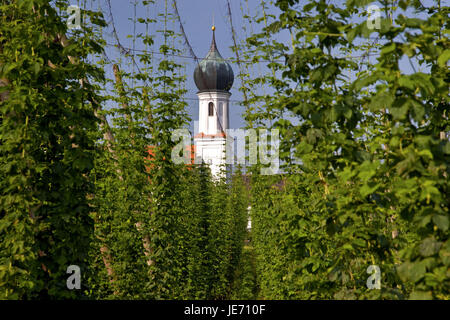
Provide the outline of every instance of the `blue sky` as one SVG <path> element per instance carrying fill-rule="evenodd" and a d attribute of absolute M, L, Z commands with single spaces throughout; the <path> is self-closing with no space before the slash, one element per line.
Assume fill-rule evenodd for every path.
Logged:
<path fill-rule="evenodd" d="M 214 21 L 216 28 L 216 41 L 221 55 L 226 59 L 235 58 L 234 54 L 231 49 L 233 42 L 228 15 L 227 0 L 177 0 L 178 9 L 186 34 L 195 54 L 199 58 L 204 58 L 210 47 L 212 35 L 211 27 Z M 157 19 L 158 15 L 164 12 L 164 0 L 156 0 L 155 4 L 146 9 L 139 4 L 135 6 L 135 0 L 110 0 L 114 23 L 120 42 L 124 47 L 133 48 L 133 34 L 145 33 L 144 25 L 132 21 L 134 17 L 149 18 Z M 252 30 L 244 19 L 243 14 L 248 12 L 252 15 L 257 15 L 260 11 L 260 0 L 230 0 L 233 22 L 238 43 L 257 30 Z M 189 130 L 193 130 L 193 121 L 198 119 L 198 105 L 196 93 L 197 89 L 193 80 L 193 73 L 196 63 L 193 59 L 178 57 L 176 61 L 185 65 L 187 78 L 186 88 L 188 92 L 186 96 L 188 104 L 188 112 L 192 120 Z M 235 82 L 231 90 L 230 123 L 230 128 L 239 128 L 245 125 L 241 115 L 244 108 L 238 104 L 243 98 L 238 89 L 240 85 L 237 75 L 240 71 L 235 63 L 231 63 L 235 76 Z M 71 4 L 77 4 L 82 7 L 85 3 L 88 8 L 96 10 L 101 6 L 109 25 L 105 32 L 106 41 L 110 44 L 115 44 L 116 40 L 112 34 L 112 26 L 108 3 L 104 0 L 73 0 Z M 130 59 L 124 59 L 112 45 L 106 48 L 107 56 L 113 60 L 122 59 L 121 63 L 122 69 L 133 69 Z M 409 60 L 404 57 L 400 63 L 401 70 L 406 73 L 413 72 Z M 286 33 L 277 36 L 277 41 L 281 42 L 290 43 L 290 36 Z M 189 56 L 187 46 L 181 41 L 176 47 L 185 51 L 181 55 Z M 163 29 L 161 24 L 153 24 L 152 29 L 148 32 L 155 35 L 156 29 Z M 272 5 L 267 13 L 278 15 L 279 11 Z M 179 28 L 178 22 L 174 22 L 169 28 L 178 32 Z M 172 0 L 168 0 L 168 11 L 173 13 Z M 107 66 L 105 71 L 112 79 L 111 66 Z M 135 43 L 135 49 L 144 49 L 143 44 Z M 153 49 L 156 52 L 159 44 L 157 40 Z M 161 55 L 153 55 L 155 60 L 161 59 Z M 428 5 L 433 1 L 425 0 L 423 4 Z M 254 70 L 265 70 L 263 66 Z M 375 56 L 370 61 L 375 62 Z M 251 28 L 257 28 L 254 24 Z"/>
<path fill-rule="evenodd" d="M 196 56 L 201 59 L 205 57 L 211 44 L 212 34 L 211 27 L 214 21 L 216 28 L 216 42 L 221 55 L 226 59 L 234 57 L 230 47 L 233 43 L 230 26 L 228 19 L 228 10 L 226 0 L 177 0 L 178 8 L 185 32 Z M 124 47 L 133 48 L 132 38 L 128 36 L 135 33 L 133 20 L 134 12 L 134 1 L 111 0 L 111 6 L 115 27 L 121 43 Z M 198 119 L 198 105 L 196 93 L 198 91 L 193 79 L 194 69 L 197 63 L 194 59 L 178 57 L 177 62 L 185 64 L 187 80 L 186 86 L 187 92 L 188 112 L 192 120 L 190 130 L 194 128 L 193 121 Z M 243 109 L 239 104 L 243 97 L 238 90 L 239 85 L 237 75 L 239 71 L 237 65 L 231 63 L 235 76 L 234 86 L 231 90 L 230 127 L 237 128 L 245 126 L 241 116 Z M 237 31 L 238 41 L 243 39 L 243 35 L 240 31 L 243 23 L 240 1 L 230 0 L 234 27 Z M 157 0 L 151 12 L 147 11 L 139 4 L 136 8 L 136 17 L 144 17 L 157 18 L 157 13 L 164 13 L 164 1 Z M 112 60 L 120 58 L 118 50 L 111 46 L 106 48 L 107 55 Z M 115 45 L 116 41 L 112 35 L 110 23 L 108 28 L 109 34 L 105 35 L 108 43 Z M 102 1 L 102 7 L 106 20 L 110 22 L 109 11 L 106 1 Z M 185 51 L 180 55 L 189 56 L 187 46 L 181 43 L 176 47 Z M 136 24 L 136 34 L 145 31 L 142 24 Z M 177 23 L 168 26 L 176 31 L 180 31 Z M 122 67 L 131 61 L 122 58 Z M 139 49 L 145 48 L 140 44 L 136 43 L 134 48 Z M 171 0 L 169 0 L 169 12 L 173 12 Z M 253 0 L 249 0 L 250 6 L 259 3 Z M 154 55 L 155 60 L 161 59 L 161 55 Z M 157 51 L 158 42 L 156 42 L 153 50 Z M 106 71 L 111 78 L 111 69 Z M 150 33 L 154 34 L 156 30 L 152 29 Z M 256 12 L 253 6 L 251 8 L 252 12 Z M 71 4 L 78 4 L 74 0 Z M 96 9 L 95 2 L 92 9 Z M 130 64 L 127 68 L 133 68 Z"/>
<path fill-rule="evenodd" d="M 178 9 L 186 35 L 197 57 L 204 58 L 208 51 L 211 43 L 212 35 L 211 27 L 214 21 L 216 28 L 216 42 L 220 53 L 225 59 L 234 58 L 234 54 L 230 48 L 233 44 L 228 16 L 227 0 L 177 0 Z M 128 19 L 134 17 L 134 1 L 110 0 L 116 29 L 123 46 L 132 47 L 131 38 L 127 38 L 128 34 L 133 34 L 134 23 Z M 193 130 L 193 121 L 198 119 L 198 105 L 196 93 L 198 91 L 193 80 L 193 74 L 196 64 L 195 60 L 187 58 L 177 58 L 179 62 L 186 65 L 187 83 L 188 112 L 192 120 L 190 130 Z M 242 99 L 242 94 L 238 91 L 239 83 L 237 76 L 239 72 L 238 65 L 231 63 L 235 76 L 235 82 L 231 90 L 230 121 L 230 128 L 244 127 L 244 122 L 240 116 L 244 108 L 238 104 Z M 241 4 L 245 5 L 245 1 L 230 0 L 233 23 L 238 41 L 243 40 L 245 35 L 241 32 L 244 22 L 242 17 Z M 164 13 L 164 1 L 157 0 L 154 12 L 148 12 L 150 17 L 156 18 L 157 12 Z M 260 1 L 250 0 L 248 2 L 251 13 L 255 14 Z M 138 5 L 137 16 L 145 17 L 147 13 Z M 108 48 L 108 55 L 115 56 L 116 49 Z M 187 51 L 183 55 L 189 56 L 186 46 L 180 45 L 178 47 Z M 170 26 L 178 32 L 178 24 Z M 169 11 L 173 10 L 171 6 L 173 1 L 169 0 Z M 111 38 L 107 43 L 115 43 L 115 39 Z M 288 36 L 285 41 L 289 41 Z"/>

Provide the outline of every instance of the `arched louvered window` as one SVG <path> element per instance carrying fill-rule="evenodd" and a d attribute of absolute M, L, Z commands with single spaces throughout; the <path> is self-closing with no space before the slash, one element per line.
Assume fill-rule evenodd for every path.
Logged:
<path fill-rule="evenodd" d="M 208 114 L 209 116 L 213 116 L 214 114 L 214 106 L 213 102 L 210 102 L 208 106 Z"/>

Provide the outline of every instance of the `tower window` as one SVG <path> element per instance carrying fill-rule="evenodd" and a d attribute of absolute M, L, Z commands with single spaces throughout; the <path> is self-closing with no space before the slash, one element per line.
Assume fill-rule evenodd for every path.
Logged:
<path fill-rule="evenodd" d="M 209 116 L 213 116 L 214 114 L 214 106 L 213 102 L 209 102 L 208 108 L 208 112 Z"/>

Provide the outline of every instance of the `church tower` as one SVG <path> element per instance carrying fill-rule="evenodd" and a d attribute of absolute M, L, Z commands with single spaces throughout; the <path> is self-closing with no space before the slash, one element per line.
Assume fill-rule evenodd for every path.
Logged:
<path fill-rule="evenodd" d="M 225 165 L 225 159 L 226 131 L 229 127 L 229 99 L 231 95 L 230 90 L 234 80 L 234 75 L 231 66 L 223 59 L 218 50 L 215 39 L 215 28 L 213 25 L 212 29 L 213 33 L 211 46 L 206 58 L 201 61 L 194 70 L 194 81 L 199 91 L 197 93 L 199 100 L 199 110 L 198 133 L 194 138 L 196 157 L 200 157 L 204 162 L 210 165 L 211 171 L 214 177 L 220 177 L 221 166 Z"/>

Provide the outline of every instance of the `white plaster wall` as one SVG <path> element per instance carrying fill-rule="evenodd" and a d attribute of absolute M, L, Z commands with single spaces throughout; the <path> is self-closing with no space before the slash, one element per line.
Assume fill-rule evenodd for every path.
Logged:
<path fill-rule="evenodd" d="M 229 118 L 228 113 L 229 99 L 232 93 L 224 92 L 211 92 L 205 92 L 197 93 L 199 100 L 199 133 L 203 133 L 209 135 L 213 135 L 220 134 L 229 128 Z M 202 158 L 205 163 L 211 163 L 210 167 L 213 175 L 217 177 L 219 176 L 222 165 L 225 165 L 225 145 L 226 139 L 223 137 L 204 137 L 202 138 L 195 138 L 194 140 L 196 147 L 196 156 Z M 214 116 L 209 116 L 208 109 L 209 102 L 213 102 L 215 107 L 214 112 Z M 219 107 L 222 103 L 223 110 Z"/>
<path fill-rule="evenodd" d="M 213 92 L 202 92 L 197 94 L 199 98 L 199 132 L 202 132 L 206 134 L 215 134 L 223 130 L 224 131 L 229 128 L 229 117 L 228 112 L 229 98 L 232 94 L 225 92 Z M 214 112 L 214 116 L 210 117 L 208 114 L 208 106 L 209 102 L 213 102 L 215 107 Z M 223 105 L 223 112 L 220 108 L 220 103 L 224 104 Z M 217 112 L 219 112 L 220 116 L 217 116 Z"/>
<path fill-rule="evenodd" d="M 195 138 L 196 152 L 196 156 L 201 157 L 205 163 L 210 164 L 211 171 L 214 176 L 219 176 L 220 172 L 221 166 L 225 165 L 225 145 L 226 139 L 222 138 L 209 139 L 205 138 Z"/>

